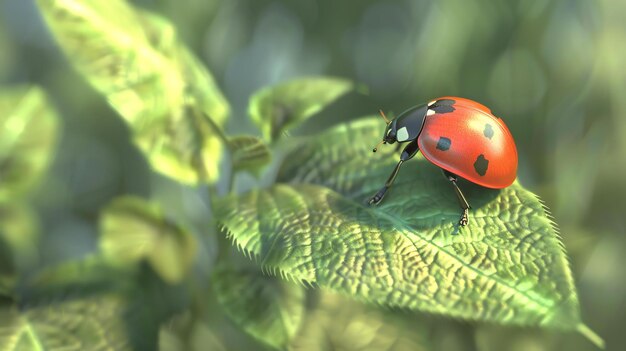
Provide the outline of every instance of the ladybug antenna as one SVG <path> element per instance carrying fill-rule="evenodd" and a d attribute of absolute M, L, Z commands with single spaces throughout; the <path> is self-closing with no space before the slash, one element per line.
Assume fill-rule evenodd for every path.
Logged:
<path fill-rule="evenodd" d="M 382 118 L 385 120 L 386 124 L 390 124 L 392 122 L 390 121 L 389 121 L 384 112 L 380 109 L 379 112 Z"/>
<path fill-rule="evenodd" d="M 373 148 L 373 152 L 375 153 L 380 145 L 385 142 L 384 141 L 383 139 L 382 141 L 381 141 L 377 144 L 375 148 Z"/>

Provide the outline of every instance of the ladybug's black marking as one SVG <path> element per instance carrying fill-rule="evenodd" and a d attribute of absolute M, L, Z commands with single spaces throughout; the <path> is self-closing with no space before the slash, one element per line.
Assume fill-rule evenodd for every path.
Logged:
<path fill-rule="evenodd" d="M 441 136 L 440 137 L 436 147 L 437 149 L 442 151 L 446 151 L 450 148 L 451 144 L 451 140 L 448 138 Z"/>
<path fill-rule="evenodd" d="M 455 100 L 449 99 L 441 99 L 443 100 L 438 100 L 430 106 L 428 108 L 436 112 L 434 113 L 440 114 L 449 113 L 454 111 L 455 109 L 453 106 L 455 102 Z"/>
<path fill-rule="evenodd" d="M 451 105 L 455 104 L 456 101 L 452 99 L 439 99 L 441 100 L 437 100 L 434 105 L 447 105 L 451 106 Z"/>
<path fill-rule="evenodd" d="M 455 111 L 455 108 L 450 105 L 433 105 L 435 106 L 431 106 L 430 109 L 435 111 L 435 113 L 440 114 L 449 113 Z"/>
<path fill-rule="evenodd" d="M 484 176 L 486 174 L 488 167 L 489 162 L 490 161 L 485 158 L 484 154 L 480 154 L 477 158 L 474 164 L 474 168 L 476 171 L 480 176 Z"/>
<path fill-rule="evenodd" d="M 485 128 L 483 132 L 485 137 L 486 137 L 489 139 L 491 139 L 493 137 L 494 133 L 494 131 L 491 125 L 492 124 L 487 123 L 486 125 L 485 123 Z"/>

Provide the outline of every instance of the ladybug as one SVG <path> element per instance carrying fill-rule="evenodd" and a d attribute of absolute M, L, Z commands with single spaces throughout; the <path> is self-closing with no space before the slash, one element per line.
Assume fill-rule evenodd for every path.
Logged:
<path fill-rule="evenodd" d="M 516 147 L 512 135 L 502 120 L 492 114 L 489 108 L 477 102 L 468 99 L 456 97 L 443 97 L 411 108 L 390 121 L 381 110 L 381 116 L 387 124 L 382 140 L 373 151 L 382 143 L 388 144 L 409 142 L 400 155 L 400 159 L 383 187 L 367 201 L 370 205 L 380 203 L 395 179 L 402 164 L 416 155 L 420 150 L 427 160 L 441 168 L 447 180 L 451 182 L 462 210 L 459 225 L 464 227 L 468 222 L 468 210 L 471 206 L 457 184 L 458 176 L 486 188 L 500 189 L 507 187 L 513 183 L 516 177 L 518 159 Z"/>

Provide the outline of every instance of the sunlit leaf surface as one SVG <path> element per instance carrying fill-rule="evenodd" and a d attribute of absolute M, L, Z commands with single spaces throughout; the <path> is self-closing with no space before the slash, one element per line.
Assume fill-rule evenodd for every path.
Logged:
<path fill-rule="evenodd" d="M 465 319 L 497 322 L 506 324 L 547 326 L 579 331 L 591 338 L 596 338 L 581 322 L 578 301 L 566 256 L 549 215 L 539 199 L 517 183 L 501 191 L 482 188 L 464 182 L 460 183 L 472 207 L 469 226 L 458 229 L 459 208 L 453 190 L 437 168 L 421 157 L 406 163 L 390 193 L 377 208 L 363 204 L 384 182 L 399 157 L 392 147 L 383 148 L 379 154 L 372 154 L 370 141 L 377 142 L 384 125 L 379 119 L 363 119 L 331 130 L 287 156 L 285 164 L 278 177 L 280 181 L 306 184 L 279 184 L 265 190 L 256 190 L 243 195 L 227 197 L 217 205 L 218 215 L 239 247 L 255 256 L 262 265 L 278 269 L 293 279 L 304 280 L 365 300 L 386 305 L 403 307 Z"/>
<path fill-rule="evenodd" d="M 274 140 L 287 130 L 310 117 L 349 91 L 353 86 L 351 82 L 343 79 L 324 77 L 313 77 L 311 78 L 303 78 L 282 83 L 275 86 L 262 89 L 252 96 L 249 107 L 249 114 L 252 119 L 262 131 L 267 140 Z"/>
<path fill-rule="evenodd" d="M 402 311 L 394 312 L 373 306 L 364 305 L 348 298 L 322 290 L 317 305 L 307 313 L 306 320 L 297 336 L 293 341 L 289 349 L 295 351 L 329 351 L 333 350 L 356 351 L 416 351 L 433 349 L 429 346 L 427 339 L 428 326 L 416 316 Z"/>
<path fill-rule="evenodd" d="M 42 90 L 36 87 L 19 86 L 14 88 L 0 89 L 0 203 L 15 201 L 16 196 L 20 196 L 32 188 L 41 177 L 52 158 L 57 137 L 58 127 L 58 118 L 55 111 Z"/>
<path fill-rule="evenodd" d="M 229 317 L 245 331 L 260 341 L 277 349 L 284 349 L 298 331 L 304 316 L 305 300 L 304 288 L 281 280 L 274 277 L 264 276 L 257 268 L 239 269 L 222 265 L 213 276 L 214 288 L 221 306 Z"/>
<path fill-rule="evenodd" d="M 229 147 L 231 151 L 232 166 L 235 171 L 244 170 L 255 172 L 267 164 L 271 161 L 271 152 L 267 145 L 261 140 L 253 136 L 242 135 L 229 138 Z"/>
<path fill-rule="evenodd" d="M 0 351 L 61 350 L 73 351 L 92 350 L 96 351 L 121 350 L 133 350 L 130 339 L 126 332 L 123 313 L 125 305 L 123 300 L 115 296 L 102 296 L 89 298 L 69 299 L 65 301 L 42 303 L 20 307 L 6 302 L 0 304 Z"/>
<path fill-rule="evenodd" d="M 139 198 L 127 196 L 116 199 L 104 210 L 100 221 L 101 239 L 100 246 L 105 256 L 113 263 L 123 265 L 131 264 L 141 260 L 146 259 L 157 273 L 165 280 L 172 283 L 178 283 L 185 277 L 192 265 L 196 252 L 196 242 L 193 236 L 184 229 L 177 225 L 168 221 L 157 206 Z"/>
<path fill-rule="evenodd" d="M 223 146 L 217 129 L 223 125 L 230 109 L 210 74 L 202 65 L 178 40 L 174 29 L 169 22 L 155 15 L 135 10 L 124 0 L 96 0 L 87 2 L 74 0 L 38 0 L 39 8 L 68 59 L 93 87 L 105 96 L 110 104 L 124 119 L 133 131 L 135 142 L 146 156 L 154 169 L 179 181 L 191 184 L 216 181 L 218 174 L 218 167 L 222 157 Z"/>

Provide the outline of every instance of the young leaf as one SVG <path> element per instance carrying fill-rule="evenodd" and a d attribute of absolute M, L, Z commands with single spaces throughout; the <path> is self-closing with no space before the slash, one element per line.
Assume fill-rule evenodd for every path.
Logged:
<path fill-rule="evenodd" d="M 14 304 L 0 304 L 0 344 L 3 351 L 66 349 L 68 350 L 134 350 L 132 346 L 124 326 L 124 301 L 117 296 L 101 296 L 97 297 L 74 299 L 19 307 Z"/>
<path fill-rule="evenodd" d="M 249 106 L 249 113 L 251 118 L 262 131 L 266 140 L 275 140 L 288 129 L 300 123 L 315 114 L 352 89 L 353 84 L 349 81 L 344 79 L 325 77 L 312 77 L 310 78 L 303 78 L 282 83 L 272 87 L 265 88 L 255 93 L 251 98 Z"/>
<path fill-rule="evenodd" d="M 239 269 L 222 265 L 213 275 L 214 288 L 219 302 L 228 316 L 246 332 L 262 342 L 276 349 L 284 349 L 298 331 L 304 314 L 304 302 L 305 298 L 304 289 L 300 286 L 284 282 L 274 277 L 265 276 L 257 269 Z"/>
<path fill-rule="evenodd" d="M 391 146 L 374 155 L 367 140 L 377 141 L 384 126 L 378 119 L 365 119 L 330 130 L 286 157 L 286 163 L 279 175 L 279 180 L 326 185 L 277 185 L 269 189 L 254 191 L 239 197 L 231 196 L 217 203 L 217 213 L 239 247 L 255 256 L 265 266 L 279 270 L 295 279 L 308 281 L 365 300 L 387 305 L 403 307 L 460 318 L 509 324 L 553 327 L 579 331 L 598 344 L 602 341 L 581 322 L 578 301 L 566 256 L 548 213 L 537 197 L 516 183 L 506 189 L 492 190 L 462 182 L 461 186 L 472 206 L 469 225 L 461 229 L 457 225 L 459 210 L 453 190 L 437 168 L 421 157 L 405 163 L 392 190 L 378 207 L 363 204 L 383 184 L 398 158 Z"/>
<path fill-rule="evenodd" d="M 328 351 L 333 350 L 356 351 L 408 351 L 431 350 L 432 348 L 427 341 L 428 329 L 425 324 L 416 319 L 414 315 L 408 314 L 403 311 L 398 312 L 386 311 L 375 306 L 368 306 L 338 295 L 330 293 L 321 289 L 319 293 L 320 300 L 314 309 L 310 310 L 307 314 L 306 320 L 297 336 L 293 341 L 289 349 L 293 351 L 305 351 L 309 350 Z"/>
<path fill-rule="evenodd" d="M 68 59 L 93 87 L 105 96 L 112 107 L 119 113 L 132 129 L 135 142 L 148 159 L 154 169 L 179 181 L 191 184 L 216 181 L 223 148 L 220 132 L 230 108 L 210 74 L 178 40 L 171 24 L 155 15 L 136 11 L 125 0 L 97 0 L 86 2 L 71 0 L 38 0 L 39 7 L 52 32 Z"/>
<path fill-rule="evenodd" d="M 28 282 L 29 287 L 40 290 L 53 290 L 60 287 L 76 285 L 78 284 L 88 286 L 106 286 L 110 288 L 113 281 L 118 282 L 120 286 L 124 284 L 131 285 L 134 281 L 134 277 L 140 270 L 133 266 L 127 267 L 114 266 L 104 255 L 92 254 L 79 259 L 62 262 L 56 265 L 50 266 L 44 268 L 31 278 Z"/>
<path fill-rule="evenodd" d="M 271 151 L 263 141 L 253 136 L 242 135 L 229 138 L 229 148 L 231 152 L 232 163 L 234 171 L 243 171 L 241 170 L 256 172 L 271 161 Z"/>
<path fill-rule="evenodd" d="M 139 198 L 127 196 L 115 199 L 104 211 L 100 221 L 101 239 L 100 246 L 103 253 L 112 263 L 123 265 L 131 264 L 146 258 L 154 270 L 166 281 L 172 283 L 178 283 L 184 278 L 192 266 L 196 251 L 196 242 L 193 236 L 183 228 L 166 220 L 158 207 Z"/>
<path fill-rule="evenodd" d="M 0 90 L 0 144 L 0 203 L 11 202 L 31 189 L 42 176 L 52 158 L 58 130 L 58 118 L 55 111 L 42 90 L 36 87 L 21 87 Z"/>

